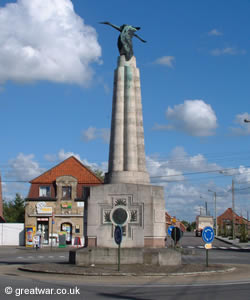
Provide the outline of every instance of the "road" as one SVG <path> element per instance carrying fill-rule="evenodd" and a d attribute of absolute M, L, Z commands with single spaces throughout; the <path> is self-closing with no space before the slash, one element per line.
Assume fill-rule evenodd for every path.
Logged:
<path fill-rule="evenodd" d="M 55 249 L 51 252 L 49 248 L 36 251 L 32 250 L 11 248 L 0 248 L 0 299 L 50 299 L 79 299 L 83 300 L 108 299 L 154 300 L 169 299 L 182 300 L 219 299 L 219 300 L 240 298 L 242 300 L 249 299 L 250 291 L 250 251 L 242 251 L 228 248 L 228 244 L 218 241 L 213 242 L 218 248 L 214 250 L 209 251 L 209 263 L 216 263 L 237 264 L 239 267 L 239 273 L 228 273 L 198 276 L 172 277 L 155 276 L 155 277 L 88 277 L 61 275 L 44 274 L 24 272 L 17 270 L 18 265 L 33 263 L 49 262 L 54 263 L 67 263 L 68 259 L 68 249 Z M 183 238 L 181 242 L 183 248 L 194 247 L 195 255 L 183 255 L 183 263 L 205 263 L 205 250 L 197 247 L 203 245 L 201 238 L 197 238 L 190 234 L 186 234 Z M 228 249 L 218 249 L 225 246 Z M 69 293 L 62 295 L 59 293 Z"/>

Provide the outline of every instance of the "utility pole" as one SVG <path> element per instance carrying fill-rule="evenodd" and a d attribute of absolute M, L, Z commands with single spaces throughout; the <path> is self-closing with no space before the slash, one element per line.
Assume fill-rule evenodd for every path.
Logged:
<path fill-rule="evenodd" d="M 216 192 L 209 189 L 208 188 L 208 192 L 210 192 L 214 193 L 214 211 L 215 225 L 215 236 L 217 236 L 217 211 L 216 196 Z"/>
<path fill-rule="evenodd" d="M 233 241 L 235 238 L 235 206 L 234 191 L 234 181 L 232 178 L 232 215 L 233 213 L 232 218 L 232 227 Z"/>
<path fill-rule="evenodd" d="M 216 192 L 214 192 L 214 209 L 215 213 L 214 211 L 215 219 L 215 236 L 217 236 L 217 214 L 216 199 Z"/>

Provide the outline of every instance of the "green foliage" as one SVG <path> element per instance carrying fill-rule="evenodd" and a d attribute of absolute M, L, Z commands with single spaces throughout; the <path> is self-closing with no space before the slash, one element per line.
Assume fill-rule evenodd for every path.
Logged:
<path fill-rule="evenodd" d="M 241 224 L 240 227 L 240 242 L 248 242 L 248 236 L 246 226 L 246 224 Z"/>
<path fill-rule="evenodd" d="M 181 222 L 183 223 L 186 228 L 186 230 L 190 232 L 191 232 L 192 230 L 193 232 L 196 227 L 196 222 L 189 223 L 188 221 L 182 220 Z"/>
<path fill-rule="evenodd" d="M 223 237 L 227 237 L 227 230 L 226 225 L 227 224 L 223 223 L 223 231 L 222 235 Z"/>
<path fill-rule="evenodd" d="M 102 170 L 96 169 L 92 169 L 92 170 L 95 174 L 95 175 L 101 179 L 103 182 L 104 180 L 104 176 L 105 178 L 104 173 Z"/>
<path fill-rule="evenodd" d="M 221 226 L 218 226 L 218 236 L 222 236 L 222 230 Z"/>
<path fill-rule="evenodd" d="M 3 216 L 7 223 L 24 223 L 25 215 L 25 202 L 23 198 L 18 194 L 16 194 L 16 197 L 14 201 L 6 202 L 5 200 L 3 203 Z"/>

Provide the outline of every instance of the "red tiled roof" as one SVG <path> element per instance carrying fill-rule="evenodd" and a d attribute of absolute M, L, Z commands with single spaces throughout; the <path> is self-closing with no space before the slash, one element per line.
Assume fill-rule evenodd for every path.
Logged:
<path fill-rule="evenodd" d="M 244 218 L 238 215 L 234 212 L 233 212 L 232 208 L 227 208 L 226 211 L 219 216 L 217 217 L 217 221 L 219 224 L 223 223 L 223 220 L 228 220 L 232 221 L 234 215 L 235 222 L 243 222 L 243 223 L 247 222 L 247 219 Z"/>
<path fill-rule="evenodd" d="M 56 166 L 52 168 L 36 178 L 30 181 L 30 183 L 34 183 L 45 184 L 51 183 L 55 181 L 57 177 L 69 175 L 74 177 L 78 180 L 78 184 L 103 184 L 102 180 L 98 177 L 90 170 L 86 167 L 78 160 L 77 160 L 73 155 Z"/>

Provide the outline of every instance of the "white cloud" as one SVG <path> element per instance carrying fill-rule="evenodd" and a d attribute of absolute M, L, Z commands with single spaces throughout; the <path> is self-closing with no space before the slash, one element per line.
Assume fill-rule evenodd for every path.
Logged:
<path fill-rule="evenodd" d="M 235 178 L 236 182 L 241 183 L 250 183 L 250 168 L 247 168 L 243 166 L 240 166 L 238 169 L 238 174 L 235 175 Z"/>
<path fill-rule="evenodd" d="M 185 151 L 183 147 L 175 147 L 170 153 L 167 158 L 156 156 L 146 157 L 147 164 L 147 168 L 150 174 L 152 184 L 162 185 L 165 189 L 166 209 L 172 216 L 174 215 L 181 219 L 192 221 L 194 221 L 196 216 L 200 211 L 200 206 L 203 213 L 205 209 L 205 201 L 208 201 L 208 207 L 211 213 L 213 213 L 214 204 L 213 201 L 213 195 L 208 193 L 208 189 L 216 190 L 223 192 L 224 190 L 218 188 L 213 181 L 207 182 L 206 174 L 204 174 L 204 179 L 200 173 L 199 177 L 191 177 L 184 174 L 186 173 L 199 172 L 214 171 L 216 172 L 222 168 L 215 163 L 210 163 L 203 154 L 190 155 Z M 220 211 L 218 208 L 218 213 L 227 208 L 226 203 Z M 194 179 L 199 179 L 199 184 L 198 182 Z M 205 181 L 201 182 L 202 177 Z M 221 200 L 218 200 L 220 203 L 222 206 Z"/>
<path fill-rule="evenodd" d="M 109 143 L 110 137 L 110 130 L 105 128 L 101 128 L 99 129 L 94 127 L 90 127 L 87 129 L 82 131 L 82 136 L 83 140 L 87 142 L 97 139 L 102 139 L 104 143 Z"/>
<path fill-rule="evenodd" d="M 233 135 L 245 136 L 250 135 L 250 123 L 245 123 L 244 120 L 247 119 L 249 120 L 250 118 L 250 114 L 249 114 L 245 112 L 245 113 L 240 114 L 236 115 L 234 122 L 234 123 L 238 125 L 238 127 L 231 127 L 230 130 Z"/>
<path fill-rule="evenodd" d="M 218 170 L 223 169 L 215 163 L 209 163 L 204 155 L 200 154 L 195 155 L 191 156 L 185 151 L 183 147 L 177 146 L 170 153 L 167 158 L 162 158 L 158 156 L 147 156 L 146 159 L 147 168 L 151 178 L 155 182 L 173 182 L 186 180 L 183 174 L 190 172 L 208 172 L 213 171 L 218 172 Z"/>
<path fill-rule="evenodd" d="M 209 163 L 204 155 L 200 154 L 195 155 L 191 156 L 185 151 L 183 147 L 178 146 L 173 149 L 170 154 L 168 163 L 170 167 L 175 167 L 175 169 L 180 170 L 183 172 L 189 172 L 210 171 L 217 170 L 221 169 L 221 167 L 215 163 Z"/>
<path fill-rule="evenodd" d="M 44 169 L 40 168 L 39 164 L 34 160 L 34 156 L 35 155 L 31 154 L 26 155 L 22 153 L 20 153 L 16 158 L 9 160 L 8 165 L 9 169 L 10 169 L 6 174 L 6 178 L 10 178 L 19 181 L 28 181 L 38 176 L 43 172 L 44 172 Z"/>
<path fill-rule="evenodd" d="M 68 83 L 87 84 L 94 73 L 89 63 L 98 62 L 101 52 L 101 48 L 97 41 L 97 34 L 94 28 L 85 24 L 83 19 L 74 12 L 73 3 L 69 0 L 17 0 L 17 2 L 8 4 L 4 7 L 0 8 L 0 25 L 1 29 L 0 34 L 0 82 L 11 80 L 19 82 L 26 82 L 38 80 L 46 80 L 63 83 Z"/>
<path fill-rule="evenodd" d="M 166 116 L 170 123 L 171 124 L 165 125 L 155 125 L 154 130 L 175 130 L 182 131 L 190 135 L 195 136 L 210 136 L 215 134 L 215 130 L 217 126 L 217 119 L 215 113 L 210 105 L 205 103 L 203 100 L 185 100 L 183 104 L 175 105 L 173 108 L 169 107 L 166 112 Z"/>
<path fill-rule="evenodd" d="M 44 157 L 47 161 L 55 163 L 58 162 L 60 162 L 72 156 L 76 157 L 78 160 L 82 162 L 85 166 L 89 167 L 94 170 L 96 169 L 101 170 L 104 172 L 107 172 L 108 163 L 107 162 L 103 162 L 99 164 L 90 162 L 87 159 L 81 158 L 82 157 L 78 154 L 70 151 L 66 152 L 64 151 L 66 150 L 62 149 L 56 154 L 46 154 Z"/>
<path fill-rule="evenodd" d="M 226 169 L 221 171 L 221 174 L 223 174 L 227 176 L 231 176 L 235 181 L 237 183 L 250 183 L 250 168 L 243 166 L 239 166 L 239 168 Z"/>
<path fill-rule="evenodd" d="M 169 161 L 162 161 L 156 158 L 157 157 L 152 157 L 146 156 L 146 161 L 147 169 L 150 175 L 151 179 L 152 182 L 157 183 L 162 185 L 166 185 L 167 182 L 173 181 L 184 180 L 184 175 L 183 177 L 182 172 L 178 171 L 173 168 L 169 166 Z"/>
<path fill-rule="evenodd" d="M 217 48 L 210 51 L 211 55 L 215 56 L 228 55 L 242 55 L 246 54 L 246 50 L 242 50 L 235 48 L 231 47 L 227 47 L 222 49 Z"/>
<path fill-rule="evenodd" d="M 212 29 L 209 33 L 208 31 L 208 35 L 213 36 L 221 36 L 224 34 L 222 32 L 216 29 Z"/>
<path fill-rule="evenodd" d="M 164 56 L 162 57 L 157 59 L 155 62 L 157 64 L 163 65 L 168 67 L 172 68 L 174 67 L 175 57 L 173 56 Z"/>

